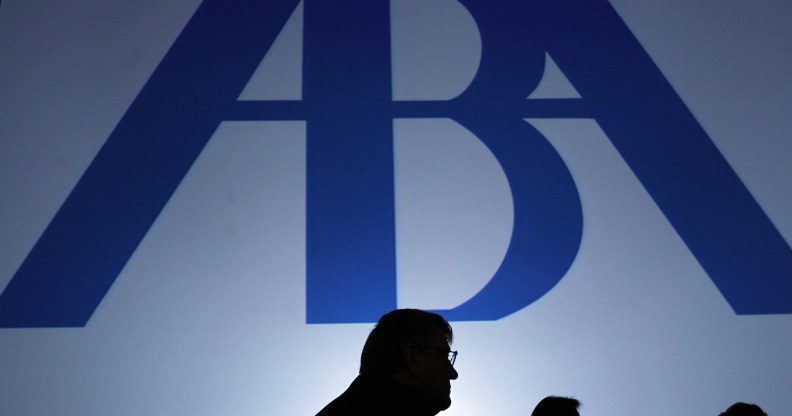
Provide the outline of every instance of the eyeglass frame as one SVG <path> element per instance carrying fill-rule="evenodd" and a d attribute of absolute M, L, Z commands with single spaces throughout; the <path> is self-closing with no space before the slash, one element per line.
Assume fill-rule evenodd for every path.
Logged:
<path fill-rule="evenodd" d="M 428 345 L 424 347 L 444 352 L 448 354 L 447 360 L 453 368 L 454 363 L 458 354 L 458 351 L 454 350 L 446 349 L 435 347 Z"/>

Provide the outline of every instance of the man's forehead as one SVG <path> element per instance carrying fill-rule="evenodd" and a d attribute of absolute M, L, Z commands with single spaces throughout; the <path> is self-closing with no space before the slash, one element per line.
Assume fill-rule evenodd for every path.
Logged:
<path fill-rule="evenodd" d="M 437 326 L 434 326 L 429 338 L 429 343 L 438 346 L 450 346 L 450 345 L 447 339 L 445 331 L 441 328 Z"/>

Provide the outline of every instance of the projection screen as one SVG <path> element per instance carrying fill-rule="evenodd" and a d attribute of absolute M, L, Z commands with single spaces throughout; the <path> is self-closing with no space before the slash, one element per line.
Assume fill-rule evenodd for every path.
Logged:
<path fill-rule="evenodd" d="M 583 415 L 717 415 L 736 401 L 755 403 L 774 416 L 792 412 L 792 163 L 792 4 L 788 2 L 583 0 L 543 1 L 402 0 L 318 1 L 2 1 L 0 11 L 0 415 L 313 415 L 344 390 L 357 374 L 361 347 L 378 316 L 392 309 L 407 307 L 439 311 L 454 326 L 459 378 L 452 382 L 452 405 L 443 415 L 526 415 L 547 395 L 576 396 Z"/>

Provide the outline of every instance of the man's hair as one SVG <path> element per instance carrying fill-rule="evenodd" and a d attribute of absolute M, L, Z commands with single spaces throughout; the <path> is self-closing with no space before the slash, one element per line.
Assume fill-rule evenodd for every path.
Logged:
<path fill-rule="evenodd" d="M 719 415 L 721 416 L 768 416 L 758 405 L 741 402 L 737 402 L 731 406 L 724 412 Z"/>
<path fill-rule="evenodd" d="M 580 401 L 576 399 L 569 397 L 548 396 L 543 399 L 537 404 L 532 413 L 532 416 L 579 416 L 578 409 L 580 405 Z"/>
<path fill-rule="evenodd" d="M 441 315 L 416 309 L 397 309 L 382 316 L 369 335 L 364 346 L 361 356 L 360 374 L 374 374 L 388 376 L 395 374 L 405 367 L 402 351 L 406 345 L 412 344 L 418 347 L 425 347 L 436 330 L 440 329 L 449 345 L 453 339 L 453 331 L 448 322 Z"/>

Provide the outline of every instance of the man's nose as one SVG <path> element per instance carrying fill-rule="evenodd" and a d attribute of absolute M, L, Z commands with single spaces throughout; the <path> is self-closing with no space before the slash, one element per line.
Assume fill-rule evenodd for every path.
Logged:
<path fill-rule="evenodd" d="M 451 372 L 450 379 L 453 380 L 457 379 L 458 377 L 458 373 L 454 367 L 452 365 L 451 368 Z"/>

